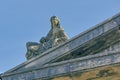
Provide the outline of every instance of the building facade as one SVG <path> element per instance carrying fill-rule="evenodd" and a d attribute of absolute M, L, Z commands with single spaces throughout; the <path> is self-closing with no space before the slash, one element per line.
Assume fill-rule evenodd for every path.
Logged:
<path fill-rule="evenodd" d="M 59 23 L 59 19 L 55 16 L 53 16 L 51 22 L 52 26 L 50 31 L 47 36 L 44 37 L 43 40 L 36 44 L 37 43 L 32 42 L 28 43 L 27 47 L 27 51 L 26 55 L 27 61 L 6 72 L 1 75 L 2 79 L 3 80 L 119 80 L 120 78 L 120 13 L 116 15 L 99 24 L 80 34 L 69 40 L 63 28 L 62 29 Z M 43 52 L 39 51 L 43 50 Z"/>

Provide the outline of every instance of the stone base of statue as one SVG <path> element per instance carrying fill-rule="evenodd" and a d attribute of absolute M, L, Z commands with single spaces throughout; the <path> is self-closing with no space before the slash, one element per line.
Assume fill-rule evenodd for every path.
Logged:
<path fill-rule="evenodd" d="M 66 34 L 63 30 L 59 25 L 59 21 L 57 17 L 55 17 L 55 16 L 51 18 L 52 28 L 46 37 L 41 38 L 40 43 L 30 42 L 27 43 L 27 51 L 26 55 L 27 61 L 4 73 L 1 76 L 3 80 L 120 80 L 120 14 L 117 14 L 111 18 L 80 34 L 73 38 L 69 40 Z"/>

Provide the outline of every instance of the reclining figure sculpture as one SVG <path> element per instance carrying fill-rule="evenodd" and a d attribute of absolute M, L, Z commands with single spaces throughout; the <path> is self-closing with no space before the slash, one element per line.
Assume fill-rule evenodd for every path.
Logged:
<path fill-rule="evenodd" d="M 46 37 L 42 37 L 39 42 L 40 43 L 34 42 L 28 42 L 26 43 L 27 51 L 26 56 L 27 60 L 28 60 L 44 52 L 49 49 L 54 47 L 62 43 L 63 43 L 69 39 L 67 35 L 64 31 L 64 29 L 60 26 L 60 22 L 58 18 L 59 17 L 53 16 L 52 16 L 50 20 L 51 22 L 51 30 L 49 32 Z"/>

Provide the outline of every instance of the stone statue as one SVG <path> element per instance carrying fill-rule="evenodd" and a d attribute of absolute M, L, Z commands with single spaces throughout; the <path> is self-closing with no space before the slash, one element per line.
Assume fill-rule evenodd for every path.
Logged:
<path fill-rule="evenodd" d="M 38 55 L 39 46 L 40 44 L 36 42 L 27 42 L 26 45 L 27 50 L 26 57 L 28 59 L 30 59 L 35 56 Z"/>
<path fill-rule="evenodd" d="M 57 45 L 62 43 L 66 41 L 67 39 L 68 41 L 68 36 L 67 35 L 64 31 L 64 29 L 60 26 L 60 22 L 58 18 L 59 17 L 53 16 L 52 16 L 50 20 L 51 22 L 51 29 L 47 35 L 47 37 L 46 35 L 47 40 L 51 40 L 52 44 L 52 47 L 57 46 Z"/>
<path fill-rule="evenodd" d="M 58 18 L 59 17 L 53 16 L 52 16 L 50 20 L 51 24 L 51 29 L 47 35 L 46 37 L 42 37 L 39 42 L 41 43 L 32 42 L 28 42 L 26 45 L 27 49 L 26 57 L 27 59 L 31 59 L 31 58 L 36 56 L 44 52 L 49 49 L 54 47 L 60 44 L 65 42 L 65 41 L 69 39 L 67 35 L 64 31 L 64 29 L 60 26 L 60 22 Z"/>

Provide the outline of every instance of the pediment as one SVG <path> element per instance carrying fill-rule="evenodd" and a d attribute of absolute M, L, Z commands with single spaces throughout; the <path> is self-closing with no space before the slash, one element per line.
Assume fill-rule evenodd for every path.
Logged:
<path fill-rule="evenodd" d="M 41 67 L 45 65 L 46 64 L 57 62 L 61 62 L 61 61 L 73 59 L 78 58 L 89 55 L 93 55 L 100 52 L 101 51 L 105 50 L 106 49 L 112 45 L 118 42 L 119 42 L 120 35 L 119 31 L 120 27 L 119 24 L 120 26 L 120 14 L 117 15 L 113 17 L 114 18 L 109 19 L 98 25 L 97 25 L 94 27 L 78 35 L 71 39 L 66 41 L 59 45 L 47 50 L 41 54 L 25 62 L 10 70 L 4 73 L 9 73 L 14 72 L 27 70 L 28 68 L 28 70 L 38 68 L 36 67 Z"/>

